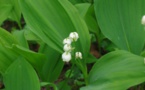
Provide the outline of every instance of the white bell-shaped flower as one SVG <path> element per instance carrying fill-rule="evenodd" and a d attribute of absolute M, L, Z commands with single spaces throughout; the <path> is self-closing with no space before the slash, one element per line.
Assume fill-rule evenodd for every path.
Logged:
<path fill-rule="evenodd" d="M 78 59 L 82 59 L 82 53 L 80 52 L 76 52 L 75 54 L 75 58 Z"/>
<path fill-rule="evenodd" d="M 141 24 L 145 25 L 145 15 L 142 17 Z"/>
<path fill-rule="evenodd" d="M 63 41 L 63 44 L 71 44 L 72 42 L 73 41 L 69 38 L 65 38 Z"/>
<path fill-rule="evenodd" d="M 79 36 L 77 32 L 71 32 L 69 36 L 69 38 L 73 39 L 71 40 L 78 41 L 76 40 L 80 37 Z"/>
<path fill-rule="evenodd" d="M 70 44 L 65 44 L 63 49 L 64 49 L 65 52 L 70 52 L 72 48 Z"/>
<path fill-rule="evenodd" d="M 65 62 L 69 62 L 71 59 L 71 53 L 67 52 L 64 52 L 62 55 L 62 60 Z"/>

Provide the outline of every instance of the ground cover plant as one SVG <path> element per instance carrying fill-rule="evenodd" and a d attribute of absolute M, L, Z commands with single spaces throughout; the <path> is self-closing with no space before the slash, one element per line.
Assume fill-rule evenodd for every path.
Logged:
<path fill-rule="evenodd" d="M 0 46 L 0 90 L 145 90 L 144 86 L 145 78 L 145 53 L 144 49 L 145 39 L 145 0 L 0 0 Z"/>

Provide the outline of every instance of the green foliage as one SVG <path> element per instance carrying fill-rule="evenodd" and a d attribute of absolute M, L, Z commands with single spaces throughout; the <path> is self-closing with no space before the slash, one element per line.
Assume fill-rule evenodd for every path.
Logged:
<path fill-rule="evenodd" d="M 18 40 L 11 34 L 5 30 L 0 28 L 0 37 L 1 45 L 0 45 L 2 57 L 4 59 L 0 59 L 1 60 L 4 62 L 9 62 L 10 65 L 10 60 L 11 62 L 15 59 L 20 56 L 22 56 L 26 58 L 38 71 L 42 71 L 41 70 L 43 64 L 42 60 L 43 62 L 46 58 L 45 55 L 33 52 L 28 49 L 23 47 L 23 43 L 27 44 L 24 38 L 23 37 L 23 41 L 18 41 L 22 39 L 19 38 Z M 2 64 L 6 67 L 10 66 L 7 64 L 6 65 Z M 3 69 L 2 67 L 1 69 Z M 7 53 L 8 52 L 10 53 Z M 5 57 L 6 56 L 8 57 Z"/>
<path fill-rule="evenodd" d="M 15 38 L 17 38 L 18 42 L 19 40 L 20 46 L 22 46 L 28 49 L 29 47 L 27 41 L 25 37 L 25 31 L 23 30 L 24 31 L 19 31 L 17 30 L 12 33 Z"/>
<path fill-rule="evenodd" d="M 90 2 L 88 3 L 93 3 L 93 0 L 69 0 L 72 4 L 76 4 Z"/>
<path fill-rule="evenodd" d="M 6 88 L 3 90 L 40 90 L 40 86 L 39 79 L 33 67 L 23 58 L 19 58 L 16 60 L 9 66 L 4 75 L 4 83 Z"/>
<path fill-rule="evenodd" d="M 145 34 L 144 29 L 145 26 L 141 25 L 141 19 L 144 14 L 145 4 L 144 6 L 145 0 L 78 0 L 0 0 L 0 25 L 5 26 L 4 21 L 8 19 L 16 21 L 20 29 L 11 27 L 13 29 L 9 32 L 2 28 L 0 28 L 0 82 L 3 82 L 5 87 L 3 90 L 40 90 L 43 88 L 46 90 L 51 90 L 52 88 L 55 90 L 79 90 L 126 90 L 132 86 L 137 85 L 145 81 L 145 62 L 144 55 L 145 57 L 144 45 L 145 41 L 144 36 Z M 71 43 L 70 51 L 65 51 L 64 48 L 63 40 L 69 36 L 72 32 L 78 33 L 79 37 L 77 41 Z M 71 55 L 71 59 L 70 62 L 63 62 L 62 53 L 64 52 Z M 24 18 L 25 27 L 21 27 L 20 19 L 23 19 Z M 76 52 L 81 52 L 83 56 L 75 56 Z M 99 59 L 93 56 L 91 53 L 102 57 Z M 32 47 L 34 43 L 36 46 L 34 52 Z M 96 46 L 90 44 L 92 43 L 96 43 Z M 21 18 L 21 13 L 23 17 Z"/>
<path fill-rule="evenodd" d="M 46 56 L 40 53 L 36 53 L 25 48 L 17 45 L 13 45 L 12 49 L 11 47 L 10 49 L 14 52 L 12 53 L 16 53 L 21 56 L 22 56 L 29 61 L 29 64 L 30 62 L 32 66 L 38 71 L 40 71 L 37 73 L 40 73 L 41 70 L 43 65 L 46 60 Z"/>
<path fill-rule="evenodd" d="M 6 46 L 11 47 L 13 43 L 14 44 L 19 44 L 15 37 L 11 34 L 5 30 L 1 28 L 0 29 L 0 41 L 1 43 L 0 44 L 2 44 Z"/>
<path fill-rule="evenodd" d="M 87 27 L 85 23 L 79 15 L 79 14 L 76 9 L 71 3 L 66 0 L 53 0 L 55 1 L 50 0 L 38 1 L 37 2 L 32 0 L 21 0 L 20 3 L 24 17 L 26 21 L 26 22 L 30 27 L 32 32 L 35 34 L 44 42 L 49 46 L 58 51 L 62 53 L 62 49 L 63 45 L 62 43 L 63 39 L 67 37 L 68 36 L 70 32 L 76 31 L 79 33 L 80 39 L 78 44 L 76 48 L 81 51 L 82 51 L 85 57 L 87 56 L 87 52 L 89 51 L 89 46 L 91 45 L 87 45 L 84 43 L 90 43 L 89 34 Z M 58 14 L 59 12 L 59 16 L 57 16 Z M 62 22 L 63 20 L 63 24 Z"/>
<path fill-rule="evenodd" d="M 4 73 L 10 64 L 16 59 L 17 59 L 17 54 L 13 53 L 12 51 L 7 48 L 0 45 L 0 58 L 1 56 L 0 63 L 1 61 L 0 66 L 0 73 Z"/>
<path fill-rule="evenodd" d="M 59 58 L 61 57 L 60 53 L 59 53 L 53 49 L 48 46 L 49 45 L 43 44 L 42 44 L 39 50 L 39 52 L 45 54 L 47 56 L 47 60 L 45 61 L 43 66 L 42 69 L 42 75 L 43 77 L 42 78 L 43 80 L 48 82 L 52 82 L 56 81 L 60 74 L 62 70 L 64 64 L 62 60 Z"/>
<path fill-rule="evenodd" d="M 144 73 L 145 68 L 144 61 L 143 57 L 138 56 L 130 53 L 130 52 L 123 51 L 117 50 L 119 51 L 115 51 L 108 54 L 99 59 L 99 61 L 95 63 L 95 64 L 90 72 L 89 77 L 89 85 L 83 88 L 80 89 L 83 90 L 113 90 L 125 90 L 131 86 L 132 86 L 145 81 L 145 76 L 144 78 L 145 72 Z"/>
<path fill-rule="evenodd" d="M 12 5 L 8 4 L 3 4 L 5 5 L 0 5 L 0 14 L 1 12 L 0 17 L 0 26 L 2 24 L 4 20 L 8 18 L 9 14 L 10 14 L 12 9 Z"/>
<path fill-rule="evenodd" d="M 75 6 L 78 10 L 82 18 L 84 18 L 90 6 L 90 4 L 88 3 L 83 3 L 81 4 L 76 4 Z"/>
<path fill-rule="evenodd" d="M 18 23 L 19 27 L 21 27 L 20 20 L 21 16 L 21 12 L 20 7 L 18 1 L 19 0 L 1 0 L 0 2 L 0 6 L 5 5 L 6 4 L 11 5 L 11 12 L 10 10 L 9 14 L 5 14 L 8 15 L 10 19 L 16 21 Z M 4 11 L 8 9 L 5 9 L 7 8 L 3 9 Z M 6 19 L 6 18 L 5 17 L 5 19 Z"/>
<path fill-rule="evenodd" d="M 116 45 L 121 49 L 126 50 L 139 55 L 141 52 L 143 48 L 145 40 L 144 35 L 145 37 L 145 31 L 144 33 L 143 27 L 141 24 L 141 19 L 145 12 L 144 10 L 145 6 L 141 4 L 145 3 L 145 0 L 137 0 L 139 1 L 133 0 L 95 0 L 95 9 L 96 15 L 98 22 L 99 25 L 103 34 L 109 39 Z"/>

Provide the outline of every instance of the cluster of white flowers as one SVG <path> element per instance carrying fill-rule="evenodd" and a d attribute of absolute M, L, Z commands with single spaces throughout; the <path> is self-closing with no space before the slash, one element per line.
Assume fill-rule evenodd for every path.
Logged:
<path fill-rule="evenodd" d="M 77 41 L 79 37 L 78 33 L 76 32 L 71 32 L 69 36 L 70 37 L 68 37 L 63 40 L 64 48 L 63 46 L 64 53 L 62 55 L 62 59 L 64 62 L 68 62 L 72 59 L 71 55 L 71 51 L 74 49 L 71 45 L 71 43 Z M 75 56 L 77 60 L 78 59 L 82 59 L 82 53 L 80 52 L 76 52 Z"/>

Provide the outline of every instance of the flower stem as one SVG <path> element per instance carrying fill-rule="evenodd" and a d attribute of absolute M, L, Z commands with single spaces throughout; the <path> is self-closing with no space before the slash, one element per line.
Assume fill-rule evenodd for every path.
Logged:
<path fill-rule="evenodd" d="M 87 68 L 85 64 L 84 67 L 82 69 L 83 77 L 84 75 L 85 84 L 88 85 L 88 77 Z"/>

